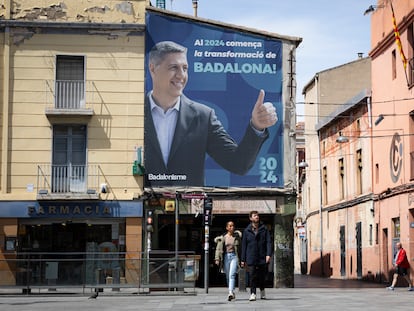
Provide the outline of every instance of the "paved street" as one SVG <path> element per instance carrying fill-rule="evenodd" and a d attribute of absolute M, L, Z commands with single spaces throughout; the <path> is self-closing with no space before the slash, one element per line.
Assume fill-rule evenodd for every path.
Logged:
<path fill-rule="evenodd" d="M 90 292 L 81 293 L 40 293 L 29 295 L 18 295 L 4 294 L 0 295 L 0 310 L 12 311 L 17 310 L 39 311 L 58 310 L 97 310 L 101 311 L 112 310 L 199 310 L 218 310 L 222 311 L 233 310 L 241 311 L 246 310 L 311 310 L 317 308 L 318 311 L 332 310 L 412 310 L 414 299 L 414 292 L 408 292 L 406 288 L 398 288 L 394 291 L 387 291 L 384 285 L 353 281 L 331 280 L 313 278 L 309 279 L 296 282 L 299 287 L 307 285 L 313 287 L 303 287 L 276 289 L 266 289 L 268 299 L 252 302 L 248 301 L 249 296 L 248 292 L 236 292 L 236 300 L 231 302 L 226 301 L 226 288 L 210 288 L 206 294 L 204 289 L 196 289 L 196 292 L 186 294 L 173 292 L 165 293 L 138 294 L 136 290 L 129 289 L 119 292 L 105 291 L 96 299 L 88 299 Z"/>

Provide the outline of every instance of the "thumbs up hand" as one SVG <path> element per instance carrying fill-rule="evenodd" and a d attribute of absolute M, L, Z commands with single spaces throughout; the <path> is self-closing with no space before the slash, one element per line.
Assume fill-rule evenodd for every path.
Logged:
<path fill-rule="evenodd" d="M 278 120 L 276 110 L 272 103 L 268 102 L 263 103 L 265 94 L 264 90 L 260 90 L 257 100 L 252 112 L 252 119 L 251 119 L 253 127 L 257 130 L 261 131 L 269 127 L 275 125 Z"/>

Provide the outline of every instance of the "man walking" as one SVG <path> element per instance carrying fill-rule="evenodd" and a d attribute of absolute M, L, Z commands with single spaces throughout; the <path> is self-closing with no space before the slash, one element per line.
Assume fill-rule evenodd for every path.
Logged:
<path fill-rule="evenodd" d="M 392 285 L 386 289 L 390 290 L 394 290 L 396 284 L 398 279 L 398 276 L 403 276 L 406 280 L 408 282 L 409 288 L 408 286 L 408 291 L 413 291 L 414 289 L 414 288 L 409 276 L 409 268 L 410 266 L 407 257 L 406 252 L 402 246 L 403 245 L 400 242 L 396 243 L 397 252 L 395 256 L 394 261 L 393 263 L 395 267 L 395 271 L 393 277 Z"/>
<path fill-rule="evenodd" d="M 241 267 L 247 266 L 246 269 L 249 274 L 250 284 L 250 296 L 249 301 L 256 301 L 256 287 L 260 288 L 261 299 L 265 299 L 265 280 L 267 269 L 267 265 L 270 261 L 272 249 L 271 248 L 271 243 L 270 234 L 265 225 L 260 223 L 259 213 L 256 211 L 251 211 L 249 214 L 250 224 L 245 228 L 242 239 L 242 244 Z"/>

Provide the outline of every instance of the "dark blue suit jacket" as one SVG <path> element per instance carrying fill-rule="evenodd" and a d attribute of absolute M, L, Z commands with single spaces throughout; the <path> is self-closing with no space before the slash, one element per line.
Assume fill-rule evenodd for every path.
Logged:
<path fill-rule="evenodd" d="M 225 169 L 236 174 L 243 175 L 252 167 L 262 144 L 269 137 L 268 130 L 262 138 L 256 134 L 250 125 L 247 126 L 245 134 L 241 142 L 237 144 L 225 130 L 215 114 L 214 110 L 205 105 L 193 101 L 182 95 L 180 109 L 167 165 L 164 164 L 152 117 L 148 95 L 145 101 L 144 146 L 145 186 L 204 186 L 204 170 L 206 154 L 210 155 L 215 161 Z"/>

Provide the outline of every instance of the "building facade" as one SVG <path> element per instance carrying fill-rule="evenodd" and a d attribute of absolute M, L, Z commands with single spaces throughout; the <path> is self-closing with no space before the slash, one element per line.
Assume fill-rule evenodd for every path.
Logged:
<path fill-rule="evenodd" d="M 257 209 L 275 238 L 275 254 L 269 282 L 271 286 L 293 286 L 292 220 L 295 213 L 295 142 L 294 138 L 295 126 L 295 49 L 302 40 L 173 13 L 151 7 L 149 1 L 83 1 L 55 3 L 51 1 L 11 1 L 5 0 L 1 9 L 1 93 L 0 238 L 0 265 L 1 285 L 16 286 L 38 285 L 45 286 L 100 284 L 106 280 L 114 284 L 136 285 L 141 279 L 142 260 L 154 254 L 188 251 L 202 256 L 206 247 L 213 254 L 214 244 L 204 243 L 205 231 L 199 194 L 213 198 L 213 219 L 210 236 L 221 234 L 228 219 L 232 217 L 241 229 L 247 225 L 249 210 Z M 145 14 L 149 11 L 190 22 L 239 31 L 256 37 L 280 40 L 282 48 L 282 106 L 283 127 L 281 138 L 285 160 L 282 187 L 202 188 L 169 188 L 146 189 L 144 185 L 145 164 L 144 159 L 145 46 L 146 28 Z M 216 271 L 210 267 L 210 283 L 219 283 Z M 143 226 L 148 219 L 148 211 L 153 212 L 153 227 Z M 201 265 L 209 263 L 201 259 Z"/>
<path fill-rule="evenodd" d="M 371 13 L 371 50 L 370 55 L 372 59 L 372 111 L 375 121 L 372 138 L 373 158 L 373 191 L 377 198 L 375 205 L 376 236 L 378 275 L 381 280 L 390 281 L 393 270 L 393 259 L 396 251 L 395 244 L 401 242 L 406 251 L 409 262 L 413 267 L 414 253 L 414 223 L 413 190 L 414 167 L 413 148 L 413 131 L 414 121 L 413 117 L 414 105 L 413 94 L 414 20 L 414 1 L 379 1 L 376 10 Z M 413 270 L 410 278 L 414 277 Z M 399 41 L 403 49 L 399 48 Z M 395 17 L 395 28 L 393 22 Z"/>
<path fill-rule="evenodd" d="M 413 125 L 413 45 L 414 1 L 379 1 L 366 12 L 370 14 L 371 22 L 370 81 L 372 85 L 360 100 L 360 104 L 353 106 L 344 105 L 341 110 L 333 114 L 331 119 L 324 120 L 319 112 L 318 106 L 306 105 L 309 110 L 305 114 L 317 116 L 316 120 L 305 120 L 309 130 L 316 124 L 314 135 L 306 144 L 306 158 L 312 168 L 312 158 L 316 166 L 314 178 L 312 169 L 307 170 L 307 181 L 318 186 L 316 190 L 311 185 L 308 192 L 309 210 L 307 214 L 308 254 L 308 273 L 332 277 L 363 279 L 379 282 L 391 282 L 394 271 L 393 262 L 396 253 L 395 244 L 401 242 L 406 251 L 410 264 L 413 264 L 414 214 L 412 205 L 413 173 L 412 141 Z M 305 88 L 306 102 L 314 101 L 322 104 L 315 79 Z M 362 90 L 367 85 L 360 84 Z M 349 84 L 354 79 L 347 79 Z M 400 285 L 406 286 L 403 280 Z M 317 147 L 313 147 L 312 141 Z M 409 275 L 413 278 L 413 272 Z"/>
<path fill-rule="evenodd" d="M 370 74 L 371 66 L 369 58 L 360 58 L 352 62 L 320 72 L 304 87 L 305 104 L 306 178 L 302 186 L 302 205 L 298 206 L 301 223 L 296 222 L 297 228 L 304 231 L 300 242 L 307 251 L 306 272 L 313 275 L 351 278 L 365 274 L 361 267 L 367 267 L 363 264 L 372 260 L 368 255 L 365 259 L 361 255 L 361 248 L 369 249 L 373 227 L 372 212 L 372 197 L 370 158 L 371 151 L 370 142 L 371 121 L 370 110 Z M 340 140 L 347 135 L 347 141 Z"/>
<path fill-rule="evenodd" d="M 2 1 L 1 18 L 1 161 L 0 205 L 1 285 L 25 285 L 28 280 L 35 284 L 49 284 L 65 285 L 96 282 L 96 271 L 104 267 L 84 266 L 85 253 L 108 252 L 119 252 L 131 258 L 139 258 L 141 253 L 143 203 L 138 199 L 142 191 L 142 177 L 133 172 L 134 161 L 138 161 L 143 143 L 143 93 L 144 13 L 146 1 L 83 1 L 55 3 L 51 1 L 43 1 L 41 6 L 37 1 Z M 138 270 L 125 267 L 125 258 L 120 258 L 105 266 L 105 277 L 113 277 L 116 282 L 136 282 Z M 27 256 L 36 259 L 51 253 L 55 260 L 68 258 L 63 253 L 73 253 L 70 262 L 37 261 L 28 267 Z"/>

